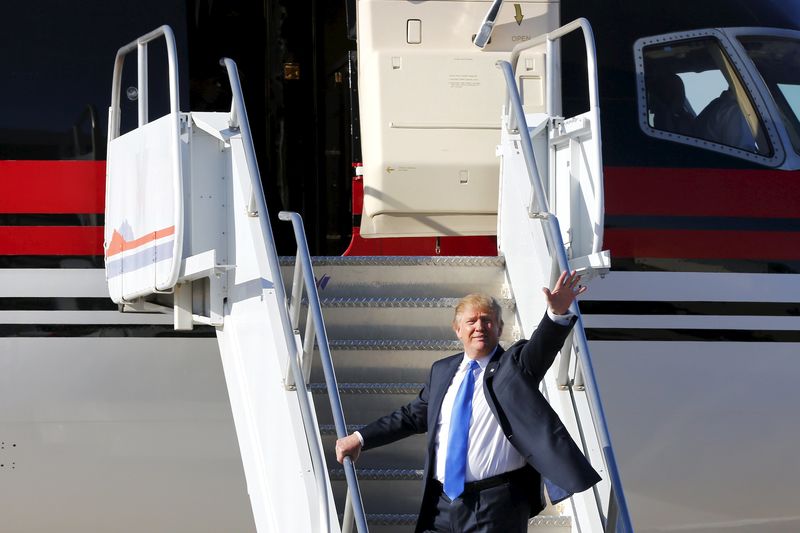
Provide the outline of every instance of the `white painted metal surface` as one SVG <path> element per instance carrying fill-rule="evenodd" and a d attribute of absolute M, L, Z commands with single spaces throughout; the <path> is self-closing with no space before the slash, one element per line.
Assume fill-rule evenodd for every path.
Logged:
<path fill-rule="evenodd" d="M 188 149 L 183 141 L 178 147 L 172 146 L 174 119 L 169 114 L 108 142 L 106 215 L 105 234 L 106 272 L 111 297 L 115 303 L 122 303 L 163 290 L 171 289 L 177 281 L 177 271 L 182 259 L 183 243 L 178 240 L 183 233 L 183 175 L 174 175 L 175 170 L 171 164 L 175 152 Z"/>
<path fill-rule="evenodd" d="M 183 210 L 183 163 L 185 146 L 181 138 L 183 117 L 180 112 L 176 46 L 173 31 L 167 26 L 163 26 L 120 48 L 115 59 L 112 84 L 111 106 L 109 110 L 105 240 L 106 268 L 111 298 L 118 303 L 160 291 L 170 291 L 177 281 L 182 260 L 184 215 Z M 170 112 L 153 123 L 149 122 L 148 109 L 147 43 L 164 37 L 168 62 L 168 81 L 170 100 Z M 120 99 L 122 68 L 125 56 L 137 50 L 138 98 L 138 128 L 120 138 Z M 139 159 L 129 160 L 131 154 L 139 155 Z"/>
<path fill-rule="evenodd" d="M 525 172 L 513 172 L 510 167 L 520 167 L 519 161 L 512 163 L 510 157 L 504 157 L 502 161 L 499 221 L 499 247 L 507 262 L 507 277 L 517 303 L 517 312 L 524 336 L 529 337 L 532 332 L 528 328 L 537 323 L 546 310 L 541 294 L 541 287 L 550 286 L 553 278 L 553 261 L 549 254 L 542 221 L 528 216 L 528 200 L 531 196 L 531 185 Z M 563 420 L 573 439 L 585 448 L 594 466 L 603 464 L 596 441 L 586 442 L 577 422 L 571 399 L 556 387 L 556 369 L 563 355 L 558 357 L 552 370 L 545 379 L 545 389 L 551 405 Z M 602 518 L 598 512 L 599 507 L 591 490 L 571 498 L 569 509 L 576 527 L 583 531 L 602 531 Z M 603 491 L 608 492 L 607 482 L 603 482 Z"/>
<path fill-rule="evenodd" d="M 739 307 L 724 315 L 584 315 L 589 327 L 623 329 L 635 336 L 637 329 L 681 330 L 704 329 L 713 335 L 708 341 L 591 341 L 608 413 L 637 531 L 653 532 L 684 531 L 755 531 L 767 533 L 790 533 L 800 528 L 797 472 L 800 466 L 792 443 L 800 439 L 794 408 L 800 397 L 793 382 L 800 368 L 797 358 L 800 348 L 797 342 L 737 342 L 714 340 L 713 332 L 748 335 L 762 331 L 797 331 L 800 324 L 791 316 L 747 315 L 759 302 L 794 304 L 800 301 L 798 275 L 762 274 L 651 272 L 612 272 L 602 282 L 594 283 L 584 299 L 588 302 L 646 302 L 658 310 L 659 304 L 716 303 L 716 308 Z"/>
<path fill-rule="evenodd" d="M 544 100 L 547 111 L 547 143 L 534 143 L 537 162 L 548 169 L 545 192 L 551 210 L 562 223 L 562 237 L 567 246 L 570 259 L 577 259 L 602 252 L 604 221 L 604 195 L 599 97 L 596 51 L 592 28 L 586 19 L 578 19 L 557 29 L 515 46 L 511 54 L 511 64 L 518 78 L 524 78 L 528 69 L 527 63 L 535 58 L 525 52 L 546 44 L 545 67 L 546 79 Z M 571 118 L 561 115 L 561 96 L 557 91 L 561 69 L 555 50 L 560 38 L 578 29 L 582 32 L 586 50 L 589 111 Z M 512 116 L 510 120 L 511 129 L 516 129 L 516 118 Z M 524 105 L 531 96 L 521 93 Z M 506 109 L 510 109 L 510 99 L 506 96 Z M 529 103 L 525 112 L 534 111 Z"/>
<path fill-rule="evenodd" d="M 186 310 L 219 308 L 219 316 L 207 318 L 216 322 L 220 352 L 255 524 L 258 531 L 336 531 L 338 521 L 333 508 L 329 509 L 317 496 L 318 478 L 322 476 L 322 486 L 326 487 L 323 461 L 321 473 L 312 463 L 307 439 L 319 440 L 313 420 L 307 422 L 312 429 L 306 433 L 297 392 L 285 388 L 283 378 L 290 354 L 296 347 L 287 344 L 281 324 L 280 307 L 285 304 L 278 296 L 276 281 L 280 284 L 280 272 L 272 272 L 267 254 L 272 244 L 264 234 L 261 217 L 268 215 L 264 209 L 254 217 L 250 207 L 252 195 L 262 193 L 253 189 L 254 180 L 242 133 L 229 127 L 227 114 L 203 114 L 196 125 L 190 122 L 184 140 L 189 158 L 185 176 L 188 208 L 183 210 L 192 223 L 187 226 L 185 248 L 190 255 L 183 262 L 179 284 L 187 285 L 188 303 L 184 302 Z M 210 264 L 204 267 L 203 250 L 212 251 Z M 190 284 L 201 283 L 205 277 L 210 279 L 206 288 L 201 284 L 192 292 Z M 321 508 L 331 523 L 330 527 L 319 520 Z M 195 322 L 202 322 L 202 312 L 193 313 Z M 147 151 L 129 156 L 148 158 Z M 189 264 L 201 265 L 194 269 Z"/>
<path fill-rule="evenodd" d="M 163 315 L 148 314 L 131 316 L 112 311 L 71 311 L 67 321 L 58 305 L 74 308 L 93 298 L 109 298 L 102 269 L 1 269 L 0 274 L 0 298 L 5 300 L 51 302 L 54 309 L 38 311 L 23 324 L 6 311 L 0 317 L 0 327 L 18 332 L 0 339 L 0 510 L 3 531 L 25 533 L 107 531 L 134 533 L 149 531 L 160 533 L 236 531 L 246 533 L 255 530 L 217 346 L 214 339 L 167 337 L 130 328 L 132 317 L 140 328 L 152 327 L 164 333 Z"/>
<path fill-rule="evenodd" d="M 287 387 L 284 377 L 289 367 L 298 378 L 297 345 L 288 320 L 285 296 L 235 62 L 225 59 L 234 99 L 232 114 L 201 114 L 195 128 L 190 115 L 177 118 L 177 68 L 170 28 L 162 28 L 135 41 L 141 57 L 147 41 L 161 34 L 167 36 L 170 67 L 172 113 L 152 123 L 147 122 L 146 69 L 140 56 L 140 89 L 139 128 L 118 138 L 120 59 L 134 44 L 120 50 L 115 68 L 110 126 L 107 219 L 118 242 L 106 243 L 107 257 L 106 271 L 109 282 L 121 277 L 122 284 L 108 284 L 116 301 L 133 300 L 126 310 L 174 307 L 175 329 L 191 329 L 194 323 L 215 325 L 256 528 L 260 532 L 299 530 L 319 532 L 338 531 L 338 519 L 333 505 L 312 402 L 301 379 L 294 379 L 298 389 Z M 153 224 L 148 242 L 170 236 L 171 262 L 160 262 L 159 255 L 115 276 L 113 254 L 125 254 L 127 236 L 119 237 L 125 225 Z M 172 176 L 167 195 L 156 177 Z M 163 230 L 161 217 L 175 221 L 171 227 Z M 129 274 L 147 278 L 147 284 L 138 278 L 128 283 Z M 171 299 L 156 292 L 172 291 Z M 154 268 L 156 281 L 151 283 L 149 274 Z M 169 140 L 178 139 L 177 149 Z"/>
<path fill-rule="evenodd" d="M 382 0 L 363 0 L 358 2 L 360 124 L 363 153 L 364 199 L 361 236 L 493 235 L 496 230 L 498 164 L 493 151 L 497 143 L 504 84 L 494 65 L 498 59 L 508 59 L 514 45 L 557 27 L 557 2 L 505 3 L 500 7 L 490 43 L 480 50 L 471 41 L 489 6 L 490 2 L 460 1 L 401 2 Z M 421 20 L 421 43 L 407 43 L 406 29 L 408 20 Z"/>
<path fill-rule="evenodd" d="M 636 530 L 651 533 L 676 531 L 744 531 L 770 533 L 788 533 L 800 530 L 797 472 L 800 468 L 795 445 L 799 438 L 796 409 L 800 399 L 796 387 L 798 343 L 592 341 L 591 346 L 606 405 Z M 627 324 L 622 316 L 619 325 Z"/>
<path fill-rule="evenodd" d="M 498 230 L 498 245 L 507 262 L 509 284 L 517 299 L 526 303 L 518 308 L 523 324 L 531 324 L 536 315 L 529 307 L 540 287 L 551 287 L 561 271 L 571 269 L 568 257 L 587 258 L 601 266 L 601 272 L 608 269 L 608 253 L 600 254 L 603 225 L 601 163 L 594 45 L 591 29 L 585 20 L 579 20 L 549 34 L 535 39 L 532 44 L 553 40 L 579 28 L 584 31 L 589 65 L 591 115 L 596 127 L 588 127 L 585 116 L 564 121 L 559 117 L 532 116 L 535 126 L 529 128 L 511 64 L 498 62 L 508 85 L 507 102 L 502 121 L 501 142 L 497 152 L 501 157 L 501 188 Z M 575 526 L 593 531 L 633 531 L 599 392 L 578 308 L 574 304 L 571 311 L 577 315 L 576 329 L 542 384 L 548 398 L 603 479 L 593 489 L 570 498 Z M 540 256 L 539 268 L 517 268 L 533 256 Z M 543 185 L 541 167 L 548 167 L 549 192 Z M 552 111 L 552 83 L 546 83 L 548 108 Z M 565 227 L 559 228 L 559 218 L 550 211 L 550 205 L 563 216 Z M 548 54 L 548 74 L 554 72 L 552 55 Z M 546 127 L 549 132 L 547 145 L 541 139 Z M 539 154 L 535 154 L 534 139 L 538 141 Z M 589 270 L 586 278 L 596 273 Z"/>
<path fill-rule="evenodd" d="M 0 459 L 12 469 L 0 470 L 2 527 L 11 531 L 252 531 L 255 526 L 247 499 L 250 494 L 260 527 L 282 531 L 314 530 L 316 508 L 305 439 L 296 422 L 300 408 L 278 378 L 286 373 L 285 346 L 275 325 L 275 271 L 266 267 L 263 254 L 246 255 L 246 246 L 264 247 L 255 220 L 235 216 L 255 212 L 252 183 L 234 180 L 247 167 L 236 131 L 229 128 L 228 114 L 195 114 L 187 125 L 198 152 L 228 151 L 225 157 L 195 159 L 190 173 L 196 177 L 203 171 L 226 176 L 212 186 L 193 181 L 193 203 L 185 215 L 204 227 L 187 237 L 192 249 L 223 248 L 221 234 L 239 228 L 239 236 L 224 254 L 215 255 L 204 275 L 223 281 L 205 296 L 216 302 L 225 288 L 230 304 L 214 318 L 224 330 L 220 336 L 225 374 L 240 431 L 240 457 L 215 342 L 209 339 L 149 338 L 4 338 L 0 344 Z M 740 530 L 785 533 L 799 530 L 796 441 L 800 440 L 794 408 L 800 401 L 795 389 L 797 343 L 594 341 L 592 347 L 631 506 L 639 532 Z M 697 302 L 799 302 L 797 275 L 641 272 L 614 272 L 592 285 L 586 301 Z M 535 323 L 543 311 L 539 289 L 553 278 L 539 222 L 526 216 L 530 194 L 524 183 L 504 179 L 502 189 L 501 239 L 522 325 Z M 646 328 L 795 331 L 799 326 L 797 317 L 738 315 L 694 316 L 587 314 L 586 325 L 595 328 Z M 68 298 L 107 297 L 100 270 L 3 270 L 0 296 L 10 298 Z M 0 325 L 98 325 L 165 324 L 169 318 L 161 315 L 120 315 L 113 311 L 0 311 Z M 418 370 L 407 358 L 424 350 L 406 350 L 394 359 L 361 363 L 353 348 L 345 356 L 353 376 L 362 377 L 371 366 L 381 375 L 412 376 Z M 573 413 L 588 417 L 579 392 L 575 408 L 550 375 L 545 390 L 577 440 L 582 439 Z M 590 496 L 575 499 L 564 512 L 590 522 L 572 522 L 575 531 L 593 530 L 600 521 Z M 434 281 L 401 275 L 419 293 L 445 296 L 462 282 L 455 276 Z M 230 220 L 221 224 L 206 214 L 222 206 Z M 352 407 L 368 415 L 376 402 L 351 401 Z M 598 458 L 597 442 L 582 440 L 591 457 Z M 508 161 L 503 178 L 522 169 L 518 162 Z M 351 278 L 337 296 L 350 293 L 357 282 Z M 46 500 L 48 513 L 28 505 Z M 357 265 L 348 274 L 358 279 L 365 271 Z M 393 286 L 388 292 L 401 297 L 409 291 Z M 443 318 L 434 312 L 420 321 L 429 323 Z M 384 319 L 368 308 L 361 318 Z M 413 129 L 413 123 L 398 122 L 395 129 Z M 500 152 L 511 160 L 510 141 Z M 246 484 L 242 456 L 250 471 Z"/>
<path fill-rule="evenodd" d="M 225 371 L 258 531 L 318 531 L 320 502 L 316 496 L 316 479 L 306 438 L 319 439 L 312 429 L 307 437 L 296 392 L 285 389 L 283 380 L 290 350 L 281 329 L 278 305 L 286 305 L 276 299 L 274 283 L 280 281 L 280 272 L 272 273 L 267 265 L 266 248 L 258 219 L 247 215 L 250 180 L 241 139 L 233 137 L 229 152 L 232 190 L 229 226 L 229 257 L 237 267 L 228 274 L 228 294 L 223 328 L 217 329 Z M 338 518 L 331 521 L 331 530 L 337 530 Z"/>

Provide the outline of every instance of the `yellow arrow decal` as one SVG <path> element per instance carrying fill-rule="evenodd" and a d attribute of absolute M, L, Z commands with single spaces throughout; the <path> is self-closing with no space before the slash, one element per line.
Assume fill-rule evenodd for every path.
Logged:
<path fill-rule="evenodd" d="M 522 11 L 521 4 L 514 4 L 515 10 L 515 20 L 519 26 L 521 23 L 524 17 L 522 13 Z"/>

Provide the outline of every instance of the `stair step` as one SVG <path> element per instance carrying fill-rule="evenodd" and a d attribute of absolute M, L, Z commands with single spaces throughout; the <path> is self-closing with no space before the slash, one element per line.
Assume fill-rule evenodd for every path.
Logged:
<path fill-rule="evenodd" d="M 330 298 L 326 297 L 319 299 L 323 308 L 413 308 L 417 309 L 424 308 L 445 308 L 452 311 L 461 298 L 445 297 L 338 297 Z M 515 306 L 513 299 L 499 298 L 498 302 L 503 310 L 513 310 Z"/>
<path fill-rule="evenodd" d="M 366 350 L 373 351 L 432 351 L 452 353 L 462 351 L 462 345 L 460 341 L 456 340 L 428 339 L 361 339 L 359 340 L 329 340 L 329 346 L 332 351 Z"/>
<path fill-rule="evenodd" d="M 416 525 L 417 519 L 417 515 L 408 513 L 396 514 L 370 514 L 366 514 L 368 525 L 403 525 L 412 526 Z M 571 517 L 567 516 L 537 516 L 529 519 L 528 524 L 529 527 L 571 528 Z"/>
<path fill-rule="evenodd" d="M 424 384 L 420 383 L 365 383 L 338 383 L 341 404 L 346 419 L 353 424 L 360 424 L 367 423 L 394 411 L 409 402 L 418 395 Z M 317 416 L 319 424 L 331 424 L 333 420 L 328 401 L 327 388 L 324 383 L 310 383 L 307 387 L 315 396 L 319 397 L 315 402 L 317 409 Z"/>
<path fill-rule="evenodd" d="M 497 257 L 412 257 L 330 257 L 312 258 L 314 272 L 320 294 L 324 296 L 406 296 L 410 295 L 429 296 L 460 296 L 480 290 L 499 296 L 503 293 L 505 282 L 503 258 Z M 281 260 L 283 277 L 288 291 L 291 286 L 294 267 L 294 257 L 285 257 Z"/>
<path fill-rule="evenodd" d="M 405 513 L 399 513 L 395 514 L 387 513 L 366 513 L 367 521 L 369 525 L 382 526 L 415 526 L 417 521 L 417 514 Z M 544 515 L 532 517 L 528 521 L 528 528 L 544 528 L 565 529 L 571 532 L 572 521 L 570 516 L 556 516 Z"/>
<path fill-rule="evenodd" d="M 362 469 L 387 469 L 391 470 L 404 469 L 414 470 L 423 467 L 425 443 L 425 434 L 420 434 L 380 447 L 366 451 L 359 456 L 357 466 L 359 473 Z M 336 433 L 334 424 L 320 424 L 320 432 L 326 454 L 326 459 L 329 465 L 336 465 L 335 456 L 335 449 Z M 347 424 L 347 434 L 361 430 L 365 424 Z"/>
<path fill-rule="evenodd" d="M 368 513 L 366 516 L 368 524 L 374 526 L 415 526 L 417 521 L 417 514 L 403 513 L 396 514 L 380 513 Z"/>
<path fill-rule="evenodd" d="M 415 526 L 417 521 L 417 514 L 405 513 L 392 514 L 388 513 L 367 513 L 366 516 L 368 524 L 372 526 Z M 571 517 L 567 516 L 537 516 L 529 519 L 528 524 L 528 528 L 563 528 L 571 530 Z"/>
<path fill-rule="evenodd" d="M 363 469 L 357 468 L 356 471 L 359 481 L 384 481 L 389 480 L 393 481 L 422 480 L 424 474 L 424 470 L 418 469 Z M 330 479 L 333 481 L 342 481 L 346 480 L 343 468 L 334 468 L 329 470 Z"/>
<path fill-rule="evenodd" d="M 505 267 L 505 259 L 501 256 L 312 256 L 311 260 L 314 267 L 319 266 L 384 266 L 388 267 L 409 266 L 427 266 L 450 267 L 468 266 L 475 267 Z M 280 266 L 295 266 L 295 256 L 279 256 Z"/>
<path fill-rule="evenodd" d="M 393 341 L 404 340 L 412 336 L 417 339 L 434 340 L 455 340 L 455 335 L 451 326 L 454 308 L 459 298 L 377 297 L 343 297 L 320 299 L 327 333 L 330 339 L 367 340 L 378 338 Z M 506 324 L 513 324 L 515 304 L 512 299 L 499 299 Z M 517 335 L 516 328 L 506 327 L 500 339 L 512 343 Z M 303 330 L 306 314 L 302 312 L 301 331 Z"/>
<path fill-rule="evenodd" d="M 405 339 L 387 340 L 365 339 L 363 340 L 334 340 L 329 342 L 338 380 L 344 382 L 424 382 L 428 379 L 431 366 L 435 361 L 463 350 L 462 344 L 458 340 L 424 339 Z M 321 365 L 312 366 L 311 382 L 324 382 Z M 315 362 L 319 361 L 319 354 L 314 354 Z"/>
<path fill-rule="evenodd" d="M 377 418 L 393 411 L 416 397 L 429 376 L 431 365 L 434 361 L 464 350 L 451 328 L 454 309 L 461 297 L 470 292 L 484 292 L 499 298 L 506 326 L 501 342 L 507 346 L 516 340 L 515 303 L 506 296 L 504 259 L 497 257 L 327 257 L 312 259 L 340 395 L 349 434 Z M 358 459 L 357 472 L 369 524 L 379 533 L 410 533 L 415 525 L 421 492 L 426 436 L 420 434 L 362 453 Z M 346 492 L 344 471 L 335 461 L 335 433 L 318 354 L 314 354 L 309 390 L 313 393 L 327 464 L 336 467 L 330 470 L 333 492 L 340 509 Z M 291 286 L 294 258 L 282 258 L 282 272 L 287 288 Z M 308 303 L 302 302 L 300 332 L 304 331 Z"/>
<path fill-rule="evenodd" d="M 334 424 L 320 424 L 319 427 L 320 433 L 323 437 L 326 436 L 336 435 L 336 430 Z M 355 431 L 357 431 L 364 427 L 364 424 L 352 425 L 348 424 L 346 430 L 348 435 Z"/>
<path fill-rule="evenodd" d="M 540 515 L 529 519 L 528 525 L 535 527 L 548 527 L 567 528 L 571 528 L 572 521 L 570 516 L 546 515 Z"/>
<path fill-rule="evenodd" d="M 360 454 L 356 465 L 358 470 L 365 469 L 420 469 L 424 467 L 426 443 L 426 434 L 417 434 L 384 446 L 368 450 Z M 331 467 L 340 467 L 335 458 L 335 447 L 336 435 L 332 428 L 329 433 L 323 434 L 322 439 L 327 464 Z M 348 425 L 348 433 L 363 428 L 363 424 Z M 325 426 L 333 426 L 326 422 Z M 366 422 L 373 420 L 362 420 Z"/>
<path fill-rule="evenodd" d="M 417 521 L 417 514 L 403 513 L 396 514 L 388 513 L 366 513 L 366 520 L 369 526 L 415 526 Z M 339 514 L 340 524 L 343 519 L 343 515 Z"/>
<path fill-rule="evenodd" d="M 424 385 L 423 383 L 338 383 L 339 394 L 397 395 L 413 394 L 417 395 Z M 327 394 L 327 387 L 325 383 L 309 383 L 308 388 L 312 393 L 319 394 Z"/>

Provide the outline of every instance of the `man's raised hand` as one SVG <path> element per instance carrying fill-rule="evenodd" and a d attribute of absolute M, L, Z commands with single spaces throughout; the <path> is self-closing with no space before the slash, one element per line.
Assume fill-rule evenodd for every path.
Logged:
<path fill-rule="evenodd" d="M 558 279 L 552 291 L 546 287 L 542 288 L 546 298 L 550 311 L 556 315 L 563 315 L 567 313 L 570 306 L 577 296 L 585 292 L 587 287 L 579 285 L 581 276 L 577 275 L 576 271 L 568 272 L 564 270 Z"/>

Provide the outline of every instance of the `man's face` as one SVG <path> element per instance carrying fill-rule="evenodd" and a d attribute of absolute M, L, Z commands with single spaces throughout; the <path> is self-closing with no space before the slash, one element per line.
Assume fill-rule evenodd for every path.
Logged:
<path fill-rule="evenodd" d="M 502 325 L 498 323 L 496 318 L 491 310 L 478 308 L 467 304 L 454 326 L 454 331 L 463 344 L 466 355 L 472 359 L 484 356 L 492 352 L 499 342 L 499 338 L 502 332 Z"/>

